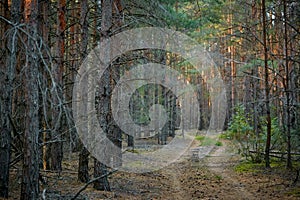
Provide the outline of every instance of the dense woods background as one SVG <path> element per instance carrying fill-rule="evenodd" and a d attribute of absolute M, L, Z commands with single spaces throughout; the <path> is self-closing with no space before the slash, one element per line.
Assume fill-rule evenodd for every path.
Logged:
<path fill-rule="evenodd" d="M 0 197 L 9 197 L 9 172 L 13 169 L 21 170 L 21 199 L 38 199 L 41 191 L 39 185 L 44 180 L 39 171 L 48 171 L 61 172 L 63 158 L 71 152 L 79 152 L 78 165 L 78 180 L 85 183 L 92 180 L 95 190 L 111 190 L 107 177 L 112 170 L 94 159 L 93 175 L 89 171 L 89 154 L 78 138 L 72 116 L 72 90 L 77 71 L 85 57 L 100 41 L 122 31 L 134 28 L 150 26 L 174 29 L 184 33 L 198 41 L 211 55 L 219 69 L 226 87 L 228 105 L 224 129 L 226 138 L 234 139 L 242 154 L 254 162 L 264 162 L 266 168 L 270 167 L 270 156 L 281 157 L 286 163 L 286 167 L 292 169 L 299 161 L 300 139 L 300 3 L 295 0 L 253 0 L 249 1 L 235 0 L 150 0 L 143 1 L 133 0 L 84 0 L 80 1 L 52 0 L 1 0 L 0 5 L 0 134 Z M 205 130 L 209 127 L 211 106 L 206 77 L 196 73 L 192 66 L 177 54 L 160 50 L 135 50 L 114 60 L 102 79 L 96 97 L 98 117 L 109 139 L 116 145 L 133 147 L 135 140 L 121 131 L 113 121 L 110 104 L 111 88 L 115 86 L 119 78 L 134 65 L 151 62 L 166 64 L 179 71 L 187 81 L 198 86 L 198 98 L 200 110 L 198 130 Z M 167 108 L 169 117 L 167 124 L 157 138 L 159 144 L 163 145 L 167 143 L 167 138 L 175 136 L 175 130 L 182 126 L 178 120 L 180 113 L 174 94 L 159 85 L 150 84 L 135 91 L 130 102 L 131 114 L 134 121 L 141 125 L 149 123 L 148 110 L 151 104 L 159 103 Z M 116 167 L 122 162 L 116 159 Z"/>

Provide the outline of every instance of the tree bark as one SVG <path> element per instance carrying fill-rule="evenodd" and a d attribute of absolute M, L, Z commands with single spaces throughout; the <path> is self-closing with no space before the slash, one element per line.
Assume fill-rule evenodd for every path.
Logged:
<path fill-rule="evenodd" d="M 30 1 L 26 1 L 25 8 L 25 19 L 27 26 L 27 31 L 31 37 L 26 36 L 27 42 L 26 55 L 27 59 L 25 71 L 24 83 L 25 87 L 26 116 L 25 121 L 26 122 L 24 135 L 23 166 L 23 173 L 21 187 L 21 200 L 30 200 L 39 198 L 39 146 L 38 142 L 39 138 L 39 100 L 38 83 L 37 79 L 39 71 L 38 72 L 37 47 L 35 44 L 35 40 L 37 39 L 37 26 L 38 4 L 38 0 L 32 0 Z"/>
<path fill-rule="evenodd" d="M 271 135 L 271 124 L 270 107 L 269 88 L 269 79 L 268 60 L 268 55 L 267 40 L 267 36 L 266 13 L 266 5 L 265 0 L 262 0 L 262 6 L 263 26 L 263 38 L 264 66 L 264 76 L 265 85 L 264 83 L 265 89 L 265 101 L 266 111 L 267 131 L 267 136 L 265 150 L 265 166 L 268 168 L 270 168 L 270 155 Z"/>
<path fill-rule="evenodd" d="M 286 166 L 288 169 L 292 169 L 291 147 L 291 124 L 290 101 L 290 83 L 289 66 L 289 62 L 288 43 L 288 39 L 287 20 L 287 4 L 286 0 L 283 0 L 284 11 L 284 32 L 285 60 L 285 75 L 286 75 L 285 80 L 285 84 L 286 104 L 286 122 L 287 128 L 286 132 L 287 140 L 287 161 Z"/>
<path fill-rule="evenodd" d="M 88 18 L 89 20 L 88 11 L 88 4 L 87 0 L 82 0 L 81 3 L 81 13 L 80 20 L 82 29 L 81 38 L 81 59 L 84 60 L 87 55 L 88 41 L 89 36 L 88 33 Z M 88 182 L 89 180 L 89 174 L 88 170 L 89 160 L 89 153 L 87 149 L 81 143 L 81 148 L 79 156 L 79 161 L 78 176 L 78 180 L 82 182 Z"/>
<path fill-rule="evenodd" d="M 58 5 L 57 22 L 57 28 L 56 32 L 57 38 L 55 49 L 55 62 L 52 67 L 52 71 L 54 83 L 55 91 L 52 95 L 52 133 L 51 137 L 52 141 L 56 141 L 51 144 L 51 169 L 54 170 L 61 171 L 62 169 L 63 148 L 62 137 L 62 115 L 63 85 L 63 61 L 65 49 L 64 44 L 64 32 L 66 25 L 65 15 L 66 7 L 66 0 L 58 0 L 57 5 Z"/>
<path fill-rule="evenodd" d="M 89 171 L 88 167 L 89 163 L 89 153 L 87 149 L 82 145 L 82 150 L 80 151 L 79 158 L 78 176 L 78 180 L 85 183 L 89 181 Z"/>
<path fill-rule="evenodd" d="M 110 76 L 109 72 L 106 71 L 103 75 L 100 88 L 99 95 L 100 97 L 99 108 L 98 112 L 100 112 L 100 124 L 102 124 L 102 128 L 107 135 L 108 135 L 109 127 L 109 119 L 108 119 L 110 114 L 109 111 L 110 107 L 109 104 L 110 100 L 109 96 L 110 92 Z M 112 23 L 112 8 L 113 0 L 103 0 L 101 1 L 102 15 L 102 21 L 101 25 L 102 37 L 99 39 L 103 40 L 109 37 L 109 32 L 111 31 Z M 94 177 L 101 176 L 107 173 L 107 166 L 103 164 L 95 159 L 94 162 Z M 110 186 L 107 177 L 105 177 L 96 181 L 95 180 L 93 187 L 98 190 L 105 190 L 110 191 Z M 110 49 L 106 49 L 108 54 L 107 59 L 109 59 Z M 105 47 L 100 47 L 103 48 Z"/>
<path fill-rule="evenodd" d="M 44 170 L 48 170 L 50 169 L 51 147 L 50 149 L 51 144 L 46 144 L 51 140 L 50 133 L 50 132 L 46 130 L 49 128 L 48 124 L 48 120 L 46 116 L 48 116 L 49 110 L 49 102 L 45 99 L 48 99 L 47 95 L 45 91 L 49 86 L 48 80 L 48 76 L 47 72 L 43 71 L 39 72 L 43 78 L 42 79 L 40 84 L 44 87 L 44 91 L 40 93 L 41 102 L 41 106 L 43 107 L 44 112 L 40 112 L 40 122 L 41 128 L 43 131 L 41 135 L 40 136 L 40 142 L 45 144 L 40 148 L 41 154 L 41 166 Z M 49 32 L 50 30 L 49 25 L 50 21 L 48 19 L 49 14 L 50 2 L 48 1 L 41 1 L 39 4 L 39 11 L 38 30 L 40 30 L 40 34 L 42 37 L 44 44 L 47 45 L 49 44 Z M 43 57 L 47 59 L 47 53 L 44 49 L 43 52 Z M 46 112 L 48 113 L 43 113 Z"/>
<path fill-rule="evenodd" d="M 104 176 L 104 177 L 95 181 L 93 187 L 98 190 L 105 191 L 111 191 L 110 185 L 108 181 L 107 176 Z M 107 166 L 106 166 L 100 162 L 95 159 L 94 162 L 94 176 L 95 178 L 100 177 L 108 173 Z"/>
<path fill-rule="evenodd" d="M 106 158 L 112 160 L 111 166 L 116 167 L 121 166 L 121 144 L 121 132 L 113 120 L 110 100 L 113 88 L 115 84 L 115 80 L 117 80 L 119 75 L 119 70 L 115 70 L 109 67 L 108 69 L 103 75 L 99 92 L 100 98 L 100 103 L 99 101 L 101 107 L 100 112 L 100 122 L 107 136 L 116 146 L 120 147 L 118 152 L 114 152 L 113 158 Z M 101 0 L 102 13 L 101 34 L 102 34 L 101 41 L 109 38 L 112 31 L 114 25 L 119 26 L 119 20 L 113 20 L 113 13 L 118 17 L 119 12 L 121 12 L 121 0 Z M 94 188 L 100 190 L 111 190 L 106 176 L 102 179 L 100 179 L 94 183 Z M 104 175 L 107 171 L 107 166 L 95 160 L 94 176 L 100 176 Z M 110 57 L 111 46 L 101 47 L 106 49 L 107 54 L 106 58 L 108 62 L 111 58 Z"/>
<path fill-rule="evenodd" d="M 12 98 L 13 80 L 15 72 L 16 58 L 16 44 L 15 38 L 10 34 L 7 43 L 8 47 L 6 52 L 7 54 L 6 65 L 1 65 L 0 72 L 0 94 L 1 92 L 0 101 L 0 154 L 0 197 L 8 198 L 9 173 L 9 166 L 11 151 L 11 127 L 9 119 L 11 115 L 12 109 Z M 8 1 L 5 1 L 1 7 L 1 13 L 7 18 L 9 18 L 8 9 Z M 14 0 L 11 10 L 11 15 L 15 17 L 15 12 L 18 8 Z M 5 24 L 0 27 L 3 31 L 2 35 L 9 27 Z"/>

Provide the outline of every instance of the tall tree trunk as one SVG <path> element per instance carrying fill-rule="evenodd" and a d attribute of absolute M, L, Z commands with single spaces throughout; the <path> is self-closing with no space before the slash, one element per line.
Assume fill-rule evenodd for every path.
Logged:
<path fill-rule="evenodd" d="M 291 148 L 291 123 L 290 116 L 291 118 L 290 107 L 290 85 L 289 66 L 289 62 L 288 43 L 288 39 L 287 20 L 288 16 L 287 15 L 287 4 L 286 0 L 283 0 L 284 12 L 284 32 L 285 60 L 285 75 L 286 75 L 285 80 L 285 84 L 286 104 L 286 122 L 287 128 L 286 132 L 287 140 L 287 160 L 286 167 L 290 169 L 292 168 Z"/>
<path fill-rule="evenodd" d="M 257 66 L 254 66 L 252 70 L 251 69 L 252 81 L 252 87 L 253 93 L 252 102 L 253 108 L 252 106 L 253 112 L 253 123 L 255 136 L 256 142 L 255 141 L 256 158 L 255 158 L 257 162 L 260 162 L 261 158 L 261 152 L 259 144 L 260 138 L 259 121 L 259 107 L 258 103 L 260 98 L 259 91 L 260 91 L 259 82 L 259 70 Z M 258 10 L 256 0 L 252 0 L 251 11 L 251 17 L 254 21 L 259 19 L 257 18 L 259 18 L 257 10 Z M 251 41 L 253 45 L 255 45 L 256 41 L 256 39 L 251 37 Z M 256 55 L 252 55 L 254 56 L 250 56 L 251 60 L 254 59 Z M 252 46 L 253 50 L 252 49 L 253 53 L 255 51 L 255 47 L 256 46 Z M 255 30 L 252 30 L 255 32 L 252 34 L 257 34 Z"/>
<path fill-rule="evenodd" d="M 270 155 L 271 135 L 271 124 L 270 107 L 269 88 L 269 78 L 268 61 L 268 57 L 267 38 L 267 34 L 266 15 L 266 5 L 265 0 L 262 0 L 262 6 L 263 26 L 263 38 L 264 66 L 265 92 L 265 101 L 266 111 L 267 131 L 267 137 L 265 149 L 265 164 L 267 168 L 270 168 Z"/>
<path fill-rule="evenodd" d="M 58 0 L 57 4 L 58 8 L 57 19 L 57 28 L 56 33 L 57 39 L 55 49 L 55 56 L 56 62 L 53 64 L 52 69 L 53 78 L 56 92 L 53 93 L 52 100 L 52 132 L 51 139 L 56 142 L 51 143 L 51 169 L 59 171 L 63 170 L 62 169 L 63 148 L 62 137 L 62 115 L 63 80 L 63 63 L 65 47 L 64 46 L 64 32 L 66 25 L 65 15 L 66 7 L 66 0 Z"/>
<path fill-rule="evenodd" d="M 107 136 L 115 145 L 119 147 L 119 151 L 114 153 L 113 157 L 108 159 L 114 163 L 110 164 L 115 167 L 121 166 L 121 132 L 113 120 L 110 100 L 113 88 L 115 84 L 113 80 L 118 80 L 119 70 L 114 70 L 110 68 L 103 74 L 102 81 L 103 85 L 99 92 L 101 109 L 100 113 L 101 117 L 100 121 L 102 121 L 102 127 L 107 135 Z M 114 26 L 119 26 L 120 21 L 117 20 L 113 21 L 113 12 L 116 16 L 118 18 L 121 11 L 121 0 L 101 0 L 102 13 L 102 17 L 101 30 L 102 35 L 101 40 L 109 39 L 111 33 Z M 100 190 L 110 190 L 110 187 L 108 183 L 107 176 L 103 177 L 105 178 L 100 179 L 94 183 L 94 188 Z M 95 160 L 94 176 L 100 176 L 104 175 L 107 171 L 107 166 Z M 107 54 L 105 57 L 108 62 L 111 58 L 110 57 L 111 46 L 101 47 L 106 49 L 105 50 Z"/>
<path fill-rule="evenodd" d="M 48 116 L 48 113 L 43 113 L 49 111 L 49 104 L 47 100 L 48 98 L 45 93 L 47 92 L 41 92 L 40 94 L 43 108 L 44 112 L 40 112 L 40 124 L 43 131 L 41 135 L 40 136 L 40 141 L 41 141 L 45 144 L 41 148 L 41 153 L 40 153 L 42 158 L 41 163 L 43 169 L 45 170 L 49 170 L 50 168 L 50 161 L 51 153 L 50 144 L 47 144 L 50 140 L 51 139 L 50 134 L 47 130 L 49 128 L 48 123 L 48 119 L 44 116 Z M 41 1 L 39 4 L 39 22 L 38 29 L 41 30 L 41 35 L 43 39 L 43 41 L 47 46 L 49 43 L 49 23 L 50 23 L 48 19 L 49 14 L 50 2 L 48 1 Z M 49 86 L 48 79 L 47 75 L 48 76 L 47 72 L 43 71 L 42 73 L 41 71 L 41 76 L 43 76 L 42 81 L 43 88 L 48 88 Z M 47 52 L 43 51 L 43 54 L 44 58 L 47 58 Z"/>
<path fill-rule="evenodd" d="M 87 56 L 88 38 L 88 4 L 87 0 L 82 0 L 81 3 L 81 12 L 80 20 L 82 29 L 81 38 L 81 59 L 83 60 Z M 80 151 L 79 158 L 78 178 L 79 181 L 83 182 L 87 182 L 89 179 L 88 165 L 89 163 L 89 151 L 82 145 L 81 144 L 82 148 Z"/>
<path fill-rule="evenodd" d="M 0 197 L 8 198 L 9 171 L 9 166 L 11 151 L 11 127 L 9 119 L 11 115 L 12 109 L 12 100 L 13 80 L 15 75 L 16 57 L 16 43 L 14 36 L 11 34 L 9 34 L 7 42 L 7 53 L 6 64 L 1 65 L 0 72 L 0 94 L 1 92 L 0 101 L 0 114 L 1 112 L 0 121 L 0 182 Z M 17 16 L 20 6 L 20 2 L 16 5 L 16 1 L 12 1 L 11 14 L 12 18 L 15 23 L 17 22 L 19 17 Z M 9 18 L 8 10 L 9 11 L 8 5 L 8 1 L 4 1 L 0 8 L 1 8 L 1 13 L 7 18 Z M 8 28 L 7 24 L 5 24 L 1 27 L 1 34 L 4 35 L 4 33 Z"/>
<path fill-rule="evenodd" d="M 110 90 L 110 84 L 109 82 L 110 78 L 110 74 L 107 72 L 103 74 L 103 81 L 100 82 L 104 84 L 100 88 L 99 94 L 100 98 L 100 107 L 102 107 L 99 112 L 100 112 L 100 124 L 102 124 L 102 128 L 107 135 L 108 133 L 109 120 L 108 122 L 109 115 L 109 103 L 107 102 L 110 102 L 109 96 Z M 112 23 L 112 8 L 113 0 L 103 0 L 101 1 L 102 15 L 102 20 L 101 24 L 102 36 L 100 39 L 103 40 L 109 37 L 109 32 L 111 31 Z M 98 190 L 105 190 L 110 191 L 110 186 L 107 177 L 105 177 L 96 181 L 95 180 L 93 187 Z M 97 177 L 104 175 L 107 171 L 107 166 L 101 163 L 95 159 L 94 162 L 94 176 Z M 110 49 L 106 49 L 108 54 L 107 59 L 109 59 Z M 100 47 L 103 48 L 105 47 Z"/>
<path fill-rule="evenodd" d="M 135 92 L 132 96 L 130 101 L 129 104 L 130 111 L 132 115 L 131 115 L 133 119 L 134 121 L 135 119 L 135 115 L 134 117 L 135 112 L 133 112 L 137 109 L 135 107 L 136 105 L 134 101 L 135 101 L 135 94 L 136 94 Z M 133 150 L 134 148 L 134 137 L 128 134 L 127 135 L 127 146 L 132 148 Z"/>
<path fill-rule="evenodd" d="M 203 112 L 203 95 L 204 97 L 203 91 L 202 78 L 203 77 L 199 76 L 197 78 L 197 86 L 198 84 L 197 91 L 197 98 L 199 105 L 199 115 L 200 113 L 199 119 L 198 130 L 203 130 L 205 127 L 204 128 Z"/>
<path fill-rule="evenodd" d="M 76 72 L 82 60 L 81 56 L 79 52 L 81 52 L 81 45 L 78 49 L 78 44 L 79 44 L 81 40 L 81 35 L 80 38 L 78 33 L 80 29 L 81 30 L 84 31 L 81 27 L 77 22 L 77 17 L 80 12 L 80 17 L 82 17 L 81 13 L 81 10 L 77 9 L 79 3 L 76 1 L 70 1 L 68 4 L 71 9 L 70 15 L 67 19 L 67 24 L 72 24 L 67 32 L 65 37 L 70 39 L 69 40 L 69 48 L 67 48 L 66 53 L 66 60 L 68 60 L 69 64 L 65 71 L 65 81 L 64 85 L 65 89 L 65 94 L 64 92 L 66 102 L 72 102 L 72 96 L 73 84 L 67 84 L 70 83 L 74 83 L 76 75 Z M 75 125 L 71 131 L 69 131 L 70 148 L 73 152 L 77 152 L 81 150 L 82 145 L 79 143 L 81 142 L 76 132 Z M 71 109 L 71 104 L 67 106 Z M 97 29 L 96 25 L 94 29 Z"/>
<path fill-rule="evenodd" d="M 27 31 L 30 35 L 30 37 L 27 36 L 26 60 L 25 67 L 26 65 L 25 72 L 24 81 L 25 89 L 26 115 L 25 122 L 26 122 L 24 135 L 23 166 L 23 173 L 21 187 L 21 200 L 27 200 L 38 199 L 39 193 L 39 146 L 38 142 L 39 138 L 39 94 L 38 90 L 39 90 L 37 78 L 39 73 L 38 68 L 38 63 L 37 46 L 34 44 L 37 39 L 37 30 L 38 0 L 32 0 L 30 1 L 26 1 L 25 6 L 25 19 L 27 26 Z"/>

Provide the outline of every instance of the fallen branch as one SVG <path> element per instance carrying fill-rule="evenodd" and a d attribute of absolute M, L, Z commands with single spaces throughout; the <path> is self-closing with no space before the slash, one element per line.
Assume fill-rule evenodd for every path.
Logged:
<path fill-rule="evenodd" d="M 9 164 L 11 165 L 9 166 L 13 166 L 17 163 L 23 159 L 23 153 L 18 154 L 13 160 L 11 160 Z"/>
<path fill-rule="evenodd" d="M 270 155 L 269 156 L 277 158 L 284 159 L 286 160 L 288 158 L 284 157 L 287 153 L 285 152 L 270 152 Z M 264 155 L 265 155 L 265 152 L 259 152 L 251 150 L 250 149 L 249 153 L 253 153 L 257 154 L 258 153 Z M 296 152 L 291 152 L 291 155 L 297 157 L 295 156 L 299 156 L 300 154 L 300 153 Z M 280 155 L 282 156 L 277 156 Z M 293 159 L 296 160 L 298 159 Z"/>
<path fill-rule="evenodd" d="M 118 170 L 114 170 L 109 172 L 108 173 L 103 175 L 99 177 L 97 177 L 87 182 L 76 194 L 71 200 L 75 200 L 79 195 L 80 193 L 86 189 L 89 185 L 98 180 L 110 175 Z"/>
<path fill-rule="evenodd" d="M 288 153 L 286 152 L 272 151 L 271 150 L 270 154 L 283 154 L 284 155 Z M 294 155 L 300 155 L 300 153 L 298 152 L 292 152 L 289 154 Z M 254 150 L 251 150 L 248 152 L 253 153 L 264 153 L 262 152 L 258 152 Z"/>

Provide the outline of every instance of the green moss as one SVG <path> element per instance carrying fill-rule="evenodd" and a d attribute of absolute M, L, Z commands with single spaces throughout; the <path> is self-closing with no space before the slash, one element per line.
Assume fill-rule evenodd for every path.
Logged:
<path fill-rule="evenodd" d="M 247 161 L 243 162 L 242 162 L 235 167 L 234 170 L 239 173 L 246 172 L 257 172 L 261 170 L 264 166 L 264 163 L 254 163 Z"/>
<path fill-rule="evenodd" d="M 139 154 L 140 152 L 138 150 L 134 149 L 129 149 L 125 151 L 133 153 L 135 153 Z"/>
<path fill-rule="evenodd" d="M 215 145 L 217 141 L 216 140 L 212 138 L 207 137 L 201 142 L 201 146 L 211 146 Z"/>
<path fill-rule="evenodd" d="M 235 167 L 235 171 L 238 172 L 257 172 L 263 170 L 265 170 L 265 163 L 263 162 L 259 163 L 255 163 L 250 161 L 243 161 Z M 272 158 L 270 164 L 271 168 L 277 169 L 286 170 L 286 163 L 287 162 Z M 296 163 L 293 163 L 293 167 L 298 168 L 298 167 Z"/>
<path fill-rule="evenodd" d="M 205 136 L 201 135 L 197 135 L 195 138 L 195 140 L 202 141 L 205 139 Z"/>
<path fill-rule="evenodd" d="M 223 145 L 222 142 L 217 140 L 217 139 L 209 137 L 206 137 L 202 135 L 199 135 L 195 137 L 196 140 L 201 142 L 200 146 L 211 146 L 215 145 L 217 146 L 221 146 Z"/>
<path fill-rule="evenodd" d="M 300 188 L 298 187 L 296 187 L 292 189 L 287 192 L 286 194 L 291 195 L 296 197 L 300 197 Z"/>
<path fill-rule="evenodd" d="M 272 161 L 272 159 L 270 164 L 271 168 L 284 168 L 286 164 L 285 162 L 279 161 Z"/>

